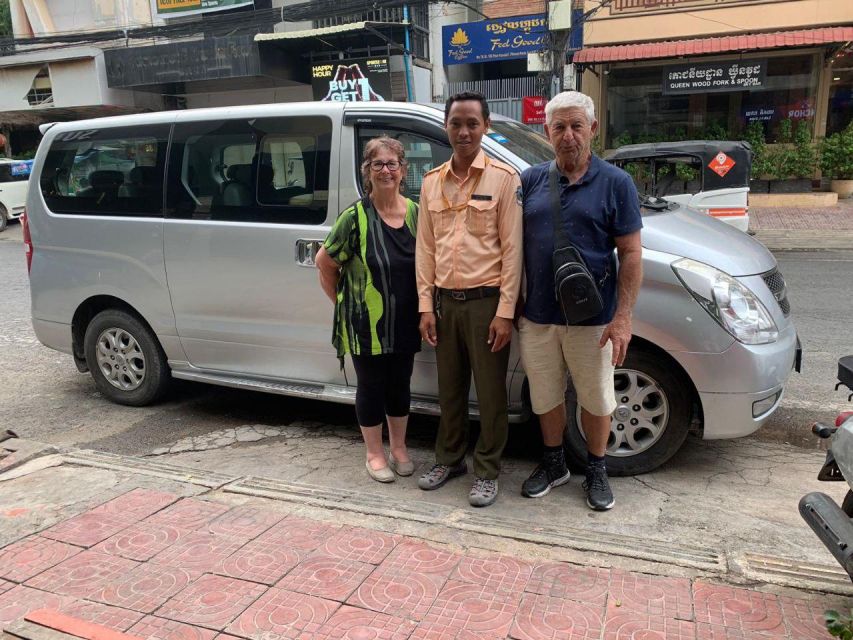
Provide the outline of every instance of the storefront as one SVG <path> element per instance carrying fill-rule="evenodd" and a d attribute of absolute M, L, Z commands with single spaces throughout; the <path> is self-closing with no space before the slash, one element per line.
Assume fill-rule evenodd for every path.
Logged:
<path fill-rule="evenodd" d="M 814 138 L 839 130 L 851 122 L 851 80 L 853 76 L 853 58 L 849 43 L 853 36 L 852 27 L 812 30 L 774 34 L 728 38 L 710 38 L 673 42 L 587 48 L 577 53 L 574 61 L 585 68 L 584 86 L 594 97 L 602 127 L 604 146 L 612 148 L 631 143 L 692 139 L 743 139 L 750 122 L 761 122 L 767 142 L 777 142 L 789 123 L 807 122 Z M 689 55 L 676 56 L 678 46 Z M 818 46 L 789 46 L 811 42 Z"/>

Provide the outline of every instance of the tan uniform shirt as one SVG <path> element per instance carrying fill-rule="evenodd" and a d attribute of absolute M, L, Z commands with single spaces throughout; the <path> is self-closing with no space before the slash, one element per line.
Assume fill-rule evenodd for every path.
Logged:
<path fill-rule="evenodd" d="M 449 161 L 425 174 L 420 196 L 416 251 L 416 269 L 420 312 L 433 312 L 433 288 L 466 289 L 484 286 L 499 286 L 501 293 L 496 316 L 512 319 L 520 288 L 522 265 L 522 215 L 520 201 L 520 178 L 512 167 L 500 161 L 488 158 L 481 150 L 464 178 L 454 175 Z"/>

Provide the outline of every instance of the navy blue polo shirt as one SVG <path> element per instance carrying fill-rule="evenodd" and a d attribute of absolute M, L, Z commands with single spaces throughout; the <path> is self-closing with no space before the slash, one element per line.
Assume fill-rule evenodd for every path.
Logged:
<path fill-rule="evenodd" d="M 570 185 L 566 176 L 559 176 L 561 210 L 560 215 L 567 237 L 579 251 L 599 285 L 604 307 L 600 314 L 582 323 L 587 326 L 608 324 L 615 314 L 617 299 L 617 270 L 614 238 L 634 232 L 642 228 L 638 193 L 631 177 L 625 172 L 593 155 L 587 172 L 577 183 Z M 556 299 L 552 259 L 554 238 L 549 189 L 549 170 L 551 161 L 527 168 L 522 174 L 524 249 L 524 263 L 526 275 L 526 296 L 524 315 L 527 319 L 540 324 L 566 325 L 565 319 Z"/>

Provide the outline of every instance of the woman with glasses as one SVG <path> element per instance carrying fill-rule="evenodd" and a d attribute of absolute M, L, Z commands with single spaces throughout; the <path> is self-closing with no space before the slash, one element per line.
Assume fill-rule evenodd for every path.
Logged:
<path fill-rule="evenodd" d="M 335 305 L 333 343 L 341 360 L 349 352 L 357 375 L 356 414 L 366 446 L 366 470 L 370 477 L 379 482 L 393 482 L 396 474 L 409 477 L 414 470 L 405 442 L 410 400 L 410 383 L 415 353 L 420 350 L 419 319 L 414 260 L 418 209 L 416 203 L 401 194 L 401 184 L 408 168 L 402 143 L 383 135 L 367 142 L 361 167 L 365 196 L 341 213 L 316 257 L 322 289 Z M 386 418 L 388 424 L 390 453 L 386 460 L 381 428 Z"/>

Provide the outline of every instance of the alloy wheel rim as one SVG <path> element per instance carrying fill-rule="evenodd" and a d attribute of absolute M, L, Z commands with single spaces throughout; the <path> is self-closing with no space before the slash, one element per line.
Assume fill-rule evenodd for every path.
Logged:
<path fill-rule="evenodd" d="M 614 376 L 614 383 L 617 406 L 611 417 L 611 431 L 608 439 L 606 455 L 614 457 L 630 457 L 646 452 L 660 440 L 667 428 L 670 412 L 667 396 L 657 381 L 644 372 L 631 369 L 617 369 Z M 576 411 L 577 424 L 581 426 L 581 407 L 578 403 Z M 581 435 L 585 438 L 582 428 Z"/>
<path fill-rule="evenodd" d="M 99 369 L 106 380 L 113 386 L 124 391 L 134 391 L 144 382 L 146 370 L 145 356 L 136 338 L 124 329 L 116 327 L 110 327 L 101 332 L 96 342 L 96 357 Z"/>

